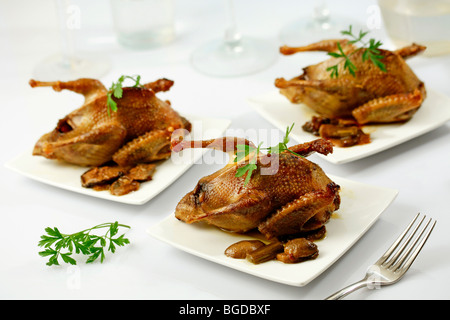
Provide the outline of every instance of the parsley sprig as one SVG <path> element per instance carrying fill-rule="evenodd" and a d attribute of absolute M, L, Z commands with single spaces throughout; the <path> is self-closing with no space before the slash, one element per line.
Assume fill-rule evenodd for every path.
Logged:
<path fill-rule="evenodd" d="M 248 156 L 248 163 L 244 166 L 237 168 L 235 176 L 238 177 L 243 177 L 246 173 L 246 177 L 244 181 L 244 185 L 247 185 L 251 178 L 253 171 L 257 169 L 257 158 L 261 150 L 266 150 L 268 154 L 279 154 L 285 151 L 287 151 L 297 156 L 301 156 L 288 148 L 287 145 L 290 140 L 289 136 L 295 124 L 294 123 L 286 128 L 286 132 L 283 141 L 274 146 L 266 148 L 261 148 L 262 142 L 256 147 L 248 145 L 244 145 L 240 144 L 236 146 L 237 150 L 235 159 L 234 160 L 236 163 L 246 159 Z"/>
<path fill-rule="evenodd" d="M 258 155 L 260 151 L 262 143 L 260 143 L 257 148 L 247 145 L 237 145 L 237 149 L 236 156 L 233 162 L 237 162 L 242 160 L 249 156 L 248 163 L 244 166 L 237 168 L 235 176 L 237 177 L 241 177 L 245 174 L 247 174 L 244 183 L 245 186 L 249 182 L 253 171 L 257 169 L 257 165 L 256 164 Z"/>
<path fill-rule="evenodd" d="M 123 92 L 123 84 L 126 79 L 130 79 L 130 80 L 134 81 L 134 83 L 133 87 L 140 87 L 144 86 L 140 83 L 141 78 L 140 74 L 135 77 L 130 76 L 122 75 L 118 80 L 117 82 L 113 82 L 107 93 L 107 109 L 109 117 L 110 115 L 110 111 L 112 111 L 116 112 L 117 110 L 117 104 L 115 100 L 114 102 L 113 96 L 118 99 L 122 98 Z"/>
<path fill-rule="evenodd" d="M 386 68 L 385 64 L 381 61 L 384 57 L 380 52 L 379 48 L 382 44 L 382 41 L 377 41 L 371 37 L 367 43 L 363 40 L 365 36 L 369 33 L 368 31 L 364 32 L 360 29 L 359 35 L 354 35 L 352 30 L 352 26 L 350 25 L 348 30 L 341 31 L 341 35 L 347 35 L 353 39 L 348 42 L 351 44 L 361 43 L 361 47 L 358 48 L 347 55 L 343 50 L 341 45 L 338 41 L 337 46 L 339 52 L 329 52 L 328 55 L 337 58 L 342 58 L 344 62 L 344 70 L 347 69 L 353 76 L 357 76 L 355 72 L 357 68 L 351 60 L 350 57 L 357 52 L 364 49 L 362 56 L 362 62 L 369 60 L 377 67 L 384 72 L 386 72 Z M 336 78 L 339 76 L 338 67 L 341 62 L 337 64 L 329 67 L 326 70 L 331 72 L 330 74 L 331 78 Z"/>
<path fill-rule="evenodd" d="M 48 235 L 42 235 L 38 245 L 40 247 L 45 247 L 44 251 L 38 253 L 43 257 L 49 257 L 48 266 L 55 265 L 59 265 L 59 257 L 63 262 L 76 265 L 76 260 L 70 256 L 74 253 L 81 254 L 89 256 L 86 263 L 92 263 L 100 257 L 100 261 L 103 262 L 105 258 L 105 248 L 108 244 L 107 251 L 116 252 L 116 246 L 123 246 L 130 243 L 128 239 L 124 238 L 124 234 L 114 238 L 118 232 L 120 227 L 131 228 L 127 225 L 119 224 L 117 221 L 113 223 L 104 223 L 76 233 L 70 234 L 63 234 L 56 227 L 52 228 L 48 227 L 45 230 Z M 99 229 L 106 229 L 105 235 L 100 236 L 90 233 Z"/>

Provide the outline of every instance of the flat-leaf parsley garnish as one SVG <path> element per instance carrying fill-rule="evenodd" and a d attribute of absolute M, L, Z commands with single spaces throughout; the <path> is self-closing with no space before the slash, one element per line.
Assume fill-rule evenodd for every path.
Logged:
<path fill-rule="evenodd" d="M 134 83 L 133 87 L 140 87 L 144 86 L 140 83 L 141 78 L 140 74 L 135 77 L 130 76 L 122 75 L 118 80 L 117 82 L 113 82 L 107 93 L 107 107 L 108 115 L 110 115 L 110 111 L 112 111 L 116 112 L 117 110 L 117 104 L 115 100 L 114 102 L 113 96 L 118 99 L 122 98 L 123 92 L 123 84 L 126 79 L 130 79 L 130 80 L 134 81 Z"/>
<path fill-rule="evenodd" d="M 379 48 L 382 44 L 382 41 L 377 41 L 371 37 L 367 43 L 363 40 L 365 36 L 369 33 L 368 31 L 364 32 L 361 30 L 358 36 L 354 35 L 352 30 L 352 26 L 350 25 L 348 30 L 341 31 L 341 35 L 347 35 L 353 39 L 347 42 L 353 44 L 360 43 L 362 47 L 359 47 L 347 55 L 342 48 L 341 44 L 338 41 L 337 45 L 339 52 L 329 52 L 328 55 L 337 58 L 342 58 L 342 61 L 335 65 L 328 67 L 327 70 L 331 72 L 330 75 L 331 78 L 336 78 L 339 76 L 338 67 L 340 63 L 344 62 L 344 70 L 346 69 L 355 77 L 357 68 L 350 58 L 352 55 L 361 50 L 364 50 L 362 57 L 363 62 L 369 60 L 377 67 L 384 72 L 387 72 L 385 64 L 381 61 L 384 57 L 380 52 Z"/>
<path fill-rule="evenodd" d="M 290 140 L 289 136 L 295 124 L 290 125 L 292 126 L 286 128 L 285 137 L 284 135 L 283 141 L 279 143 L 275 146 L 265 148 L 261 148 L 262 142 L 256 147 L 248 145 L 239 144 L 235 147 L 237 148 L 236 155 L 234 162 L 238 162 L 243 160 L 248 157 L 248 163 L 244 166 L 237 168 L 235 176 L 237 177 L 241 177 L 246 174 L 244 185 L 247 185 L 251 178 L 253 171 L 257 169 L 257 157 L 261 150 L 265 150 L 269 154 L 279 154 L 283 152 L 287 151 L 297 156 L 301 156 L 288 148 L 287 145 Z"/>
<path fill-rule="evenodd" d="M 122 235 L 115 237 L 118 232 L 120 227 L 126 228 L 130 228 L 128 225 L 119 224 L 117 221 L 113 223 L 105 223 L 71 234 L 62 234 L 57 227 L 52 228 L 48 227 L 45 230 L 47 234 L 41 236 L 38 246 L 46 248 L 38 254 L 44 257 L 49 257 L 48 266 L 55 265 L 59 265 L 59 257 L 63 262 L 76 265 L 76 260 L 70 256 L 74 253 L 81 254 L 89 256 L 86 263 L 92 263 L 100 257 L 100 261 L 103 262 L 105 258 L 105 248 L 113 253 L 116 251 L 116 246 L 123 246 L 131 242 Z M 105 235 L 100 236 L 92 234 L 93 230 L 106 229 Z"/>

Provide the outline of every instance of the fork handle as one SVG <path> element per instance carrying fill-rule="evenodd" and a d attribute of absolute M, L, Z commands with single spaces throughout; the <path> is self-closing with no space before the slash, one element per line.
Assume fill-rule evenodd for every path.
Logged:
<path fill-rule="evenodd" d="M 359 289 L 365 287 L 368 283 L 367 279 L 363 279 L 342 289 L 331 295 L 324 300 L 338 300 Z"/>

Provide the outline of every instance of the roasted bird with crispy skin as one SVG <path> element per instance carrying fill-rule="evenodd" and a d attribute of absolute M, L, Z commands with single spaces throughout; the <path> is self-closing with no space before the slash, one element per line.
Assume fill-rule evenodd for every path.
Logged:
<path fill-rule="evenodd" d="M 325 40 L 302 47 L 292 47 L 284 46 L 280 48 L 280 52 L 285 55 L 308 51 L 316 51 L 337 52 L 339 43 L 342 49 L 349 57 L 351 61 L 356 67 L 355 77 L 345 68 L 341 58 L 333 57 L 318 64 L 309 66 L 303 69 L 303 74 L 288 80 L 282 78 L 276 79 L 275 86 L 279 88 L 281 93 L 293 103 L 303 103 L 314 110 L 320 115 L 331 118 L 340 118 L 353 117 L 359 124 L 376 123 L 389 123 L 409 120 L 419 108 L 426 97 L 426 92 L 424 84 L 414 73 L 404 60 L 425 50 L 425 47 L 415 44 L 393 51 L 378 49 L 383 57 L 381 61 L 385 64 L 386 72 L 379 69 L 368 59 L 363 61 L 362 56 L 366 49 L 356 50 L 357 48 L 347 40 Z M 327 68 L 339 64 L 338 78 L 331 78 Z"/>
<path fill-rule="evenodd" d="M 112 160 L 121 166 L 127 166 L 164 159 L 171 157 L 170 142 L 172 132 L 178 129 L 186 129 L 190 131 L 191 124 L 172 109 L 168 101 L 163 101 L 156 97 L 156 92 L 169 90 L 173 84 L 172 80 L 162 79 L 146 84 L 141 87 L 124 87 L 121 99 L 112 97 L 117 104 L 117 112 L 108 112 L 107 103 L 107 95 L 108 91 L 99 80 L 84 78 L 66 82 L 59 81 L 45 82 L 30 80 L 31 87 L 52 87 L 55 91 L 68 90 L 81 94 L 85 97 L 84 104 L 60 120 L 54 130 L 42 136 L 34 146 L 33 155 L 43 156 L 49 159 L 56 159 L 82 166 L 99 166 Z"/>
<path fill-rule="evenodd" d="M 231 161 L 223 168 L 216 172 L 200 179 L 194 190 L 185 195 L 178 204 L 175 211 L 175 217 L 187 223 L 203 221 L 223 229 L 234 232 L 245 232 L 257 228 L 267 239 L 319 229 L 329 220 L 331 213 L 338 209 L 340 204 L 339 186 L 330 179 L 318 165 L 305 158 L 312 152 L 327 154 L 332 152 L 333 148 L 331 143 L 323 139 L 319 139 L 288 148 L 299 155 L 285 151 L 279 154 L 258 154 L 256 160 L 257 169 L 253 173 L 249 181 L 246 185 L 243 177 L 236 177 L 236 170 L 248 163 L 248 158 L 235 162 L 233 156 L 236 150 L 236 144 L 254 145 L 250 142 L 244 139 L 224 137 L 226 138 L 204 141 L 182 141 L 173 145 L 173 151 L 178 152 L 184 149 L 193 147 L 210 148 L 229 152 Z"/>

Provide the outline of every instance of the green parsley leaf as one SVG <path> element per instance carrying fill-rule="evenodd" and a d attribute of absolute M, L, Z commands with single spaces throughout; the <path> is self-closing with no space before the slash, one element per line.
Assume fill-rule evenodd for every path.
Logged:
<path fill-rule="evenodd" d="M 57 228 L 45 228 L 47 235 L 42 235 L 38 246 L 46 248 L 38 254 L 43 257 L 49 257 L 47 264 L 48 266 L 59 265 L 59 257 L 63 262 L 75 265 L 77 261 L 70 256 L 74 253 L 88 256 L 86 263 L 92 263 L 100 257 L 100 261 L 103 262 L 105 258 L 105 253 L 104 248 L 113 253 L 116 251 L 116 245 L 123 246 L 131 242 L 125 238 L 123 234 L 115 238 L 113 237 L 118 234 L 119 228 L 130 228 L 128 225 L 119 224 L 117 221 L 113 223 L 104 223 L 82 231 L 72 234 L 61 234 Z M 105 234 L 101 236 L 92 234 L 93 230 L 106 229 Z"/>
<path fill-rule="evenodd" d="M 246 173 L 246 177 L 244 181 L 244 185 L 247 185 L 250 180 L 253 173 L 257 168 L 257 159 L 261 149 L 262 141 L 257 148 L 252 146 L 244 145 L 237 145 L 236 158 L 235 156 L 234 162 L 239 162 L 248 157 L 248 163 L 244 166 L 237 168 L 236 172 L 235 177 L 243 177 Z M 279 154 L 285 151 L 287 151 L 297 156 L 301 156 L 290 150 L 287 146 L 290 140 L 289 136 L 292 131 L 295 124 L 293 123 L 291 126 L 286 128 L 286 132 L 282 142 L 279 143 L 275 146 L 264 148 L 269 154 Z"/>
<path fill-rule="evenodd" d="M 122 75 L 118 80 L 117 82 L 113 82 L 107 93 L 107 106 L 108 116 L 112 115 L 111 114 L 110 111 L 114 111 L 115 112 L 118 110 L 116 101 L 114 101 L 113 96 L 117 99 L 121 99 L 123 95 L 123 84 L 126 79 L 130 79 L 130 80 L 134 81 L 134 83 L 133 87 L 143 87 L 143 86 L 140 82 L 141 78 L 140 74 L 135 77 L 130 76 Z"/>
<path fill-rule="evenodd" d="M 382 45 L 382 41 L 377 41 L 373 38 L 369 39 L 369 42 L 366 42 L 362 39 L 369 33 L 368 31 L 364 32 L 361 29 L 358 36 L 354 35 L 352 30 L 352 26 L 350 25 L 348 30 L 342 30 L 340 34 L 348 36 L 353 39 L 348 41 L 351 44 L 361 43 L 359 44 L 363 45 L 352 52 L 348 54 L 344 52 L 339 42 L 337 43 L 338 51 L 340 52 L 329 52 L 328 55 L 335 58 L 339 58 L 343 59 L 337 64 L 326 69 L 330 74 L 330 78 L 338 78 L 339 74 L 339 70 L 338 65 L 344 61 L 343 69 L 348 71 L 351 75 L 355 77 L 357 68 L 350 58 L 353 54 L 360 50 L 364 50 L 362 54 L 362 61 L 364 62 L 369 60 L 377 67 L 383 72 L 387 72 L 385 64 L 381 61 L 384 57 L 378 49 Z"/>

